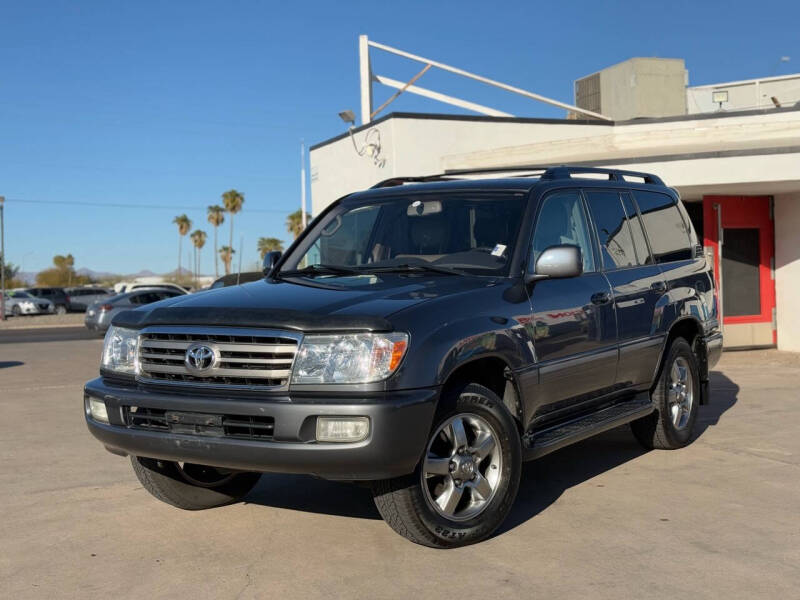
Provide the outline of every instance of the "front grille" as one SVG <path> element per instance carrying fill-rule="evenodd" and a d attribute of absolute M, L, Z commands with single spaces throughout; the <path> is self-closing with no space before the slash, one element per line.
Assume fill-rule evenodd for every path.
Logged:
<path fill-rule="evenodd" d="M 48 308 L 48 304 L 44 303 L 40 303 L 42 304 L 38 304 L 39 309 L 41 310 L 45 310 Z"/>
<path fill-rule="evenodd" d="M 295 355 L 298 348 L 300 336 L 286 332 L 248 329 L 163 327 L 165 328 L 147 328 L 140 333 L 138 355 L 139 379 L 152 382 L 222 387 L 259 388 L 278 388 L 288 384 Z M 186 352 L 189 347 L 199 343 L 213 349 L 214 357 L 212 366 L 202 371 L 190 369 L 186 363 Z"/>
<path fill-rule="evenodd" d="M 133 429 L 179 433 L 183 434 L 256 440 L 273 440 L 275 422 L 273 417 L 244 415 L 212 415 L 201 413 L 176 413 L 161 409 L 130 406 L 123 406 L 123 413 L 126 426 Z"/>

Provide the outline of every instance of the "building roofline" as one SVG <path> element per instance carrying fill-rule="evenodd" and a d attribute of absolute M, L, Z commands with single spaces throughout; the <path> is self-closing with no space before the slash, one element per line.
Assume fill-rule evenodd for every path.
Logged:
<path fill-rule="evenodd" d="M 707 89 L 723 87 L 732 87 L 751 84 L 757 82 L 761 83 L 779 81 L 800 78 L 800 73 L 795 73 L 791 74 L 787 74 L 767 77 L 733 81 L 719 83 L 698 85 L 696 86 L 687 86 L 687 89 Z"/>
<path fill-rule="evenodd" d="M 478 115 L 462 115 L 456 114 L 434 113 L 392 112 L 367 124 L 353 128 L 353 133 L 361 132 L 390 119 L 436 120 L 453 121 L 467 121 L 509 123 L 526 123 L 580 125 L 596 125 L 607 126 L 613 122 L 590 119 L 529 118 L 521 117 L 497 117 Z M 350 132 L 346 132 L 313 145 L 308 149 L 311 151 L 348 137 Z"/>
<path fill-rule="evenodd" d="M 800 111 L 800 106 L 776 107 L 742 111 L 699 113 L 666 117 L 642 118 L 623 121 L 606 121 L 583 119 L 532 118 L 514 117 L 497 117 L 477 115 L 466 115 L 431 113 L 393 112 L 367 124 L 356 127 L 352 131 L 356 133 L 366 130 L 391 119 L 431 120 L 448 121 L 465 121 L 495 123 L 515 123 L 571 125 L 618 126 L 712 119 L 752 116 L 785 112 L 795 112 Z M 308 150 L 312 151 L 321 148 L 348 137 L 350 132 L 346 131 L 338 135 L 313 145 Z"/>

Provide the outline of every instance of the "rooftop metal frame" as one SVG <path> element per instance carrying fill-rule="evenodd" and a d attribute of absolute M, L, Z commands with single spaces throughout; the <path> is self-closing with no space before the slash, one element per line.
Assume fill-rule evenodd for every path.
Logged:
<path fill-rule="evenodd" d="M 562 102 L 455 67 L 370 40 L 366 35 L 359 35 L 359 55 L 361 118 L 362 125 L 369 124 L 379 113 L 404 92 L 418 95 L 485 115 L 499 117 L 514 117 L 511 114 L 485 106 L 414 85 L 422 76 L 432 68 L 436 68 L 514 93 L 588 117 L 606 121 L 613 120 L 604 115 Z M 425 65 L 416 75 L 406 82 L 399 81 L 382 75 L 374 75 L 371 68 L 370 48 L 393 54 Z M 378 107 L 373 110 L 373 100 L 372 87 L 373 81 L 398 90 Z"/>

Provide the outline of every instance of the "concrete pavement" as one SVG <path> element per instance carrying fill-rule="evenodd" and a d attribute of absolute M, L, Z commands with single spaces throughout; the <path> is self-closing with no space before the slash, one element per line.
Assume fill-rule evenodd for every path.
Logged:
<path fill-rule="evenodd" d="M 107 453 L 88 433 L 83 422 L 81 384 L 96 373 L 102 343 L 100 339 L 0 345 L 0 431 L 2 496 L 0 526 L 0 591 L 7 598 L 410 598 L 556 598 L 795 598 L 800 577 L 800 358 L 775 352 L 726 353 L 713 379 L 713 405 L 702 408 L 697 440 L 689 448 L 672 452 L 642 452 L 625 427 L 525 465 L 520 492 L 513 513 L 500 534 L 481 544 L 448 552 L 417 547 L 392 532 L 379 518 L 367 489 L 300 476 L 265 475 L 246 503 L 202 512 L 185 512 L 157 502 L 138 484 L 127 460 Z"/>

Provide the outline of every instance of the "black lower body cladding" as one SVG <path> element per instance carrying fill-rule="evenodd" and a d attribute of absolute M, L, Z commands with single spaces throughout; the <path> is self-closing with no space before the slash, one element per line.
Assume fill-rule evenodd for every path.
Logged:
<path fill-rule="evenodd" d="M 100 399 L 106 403 L 110 424 L 101 423 L 87 416 L 88 430 L 112 452 L 247 471 L 310 474 L 330 479 L 349 480 L 373 480 L 402 475 L 413 471 L 424 449 L 438 399 L 439 389 L 410 390 L 360 398 L 306 398 L 296 401 L 286 395 L 265 401 L 257 397 L 236 397 L 164 393 L 132 386 L 112 385 L 99 378 L 86 383 L 84 396 Z M 213 435 L 175 433 L 168 428 L 151 430 L 130 426 L 125 417 L 129 407 L 134 407 L 212 415 L 233 415 L 237 417 L 273 417 L 272 439 L 244 439 L 219 432 Z M 364 441 L 352 443 L 316 443 L 315 438 L 316 417 L 321 415 L 364 416 L 370 419 L 370 434 Z"/>

